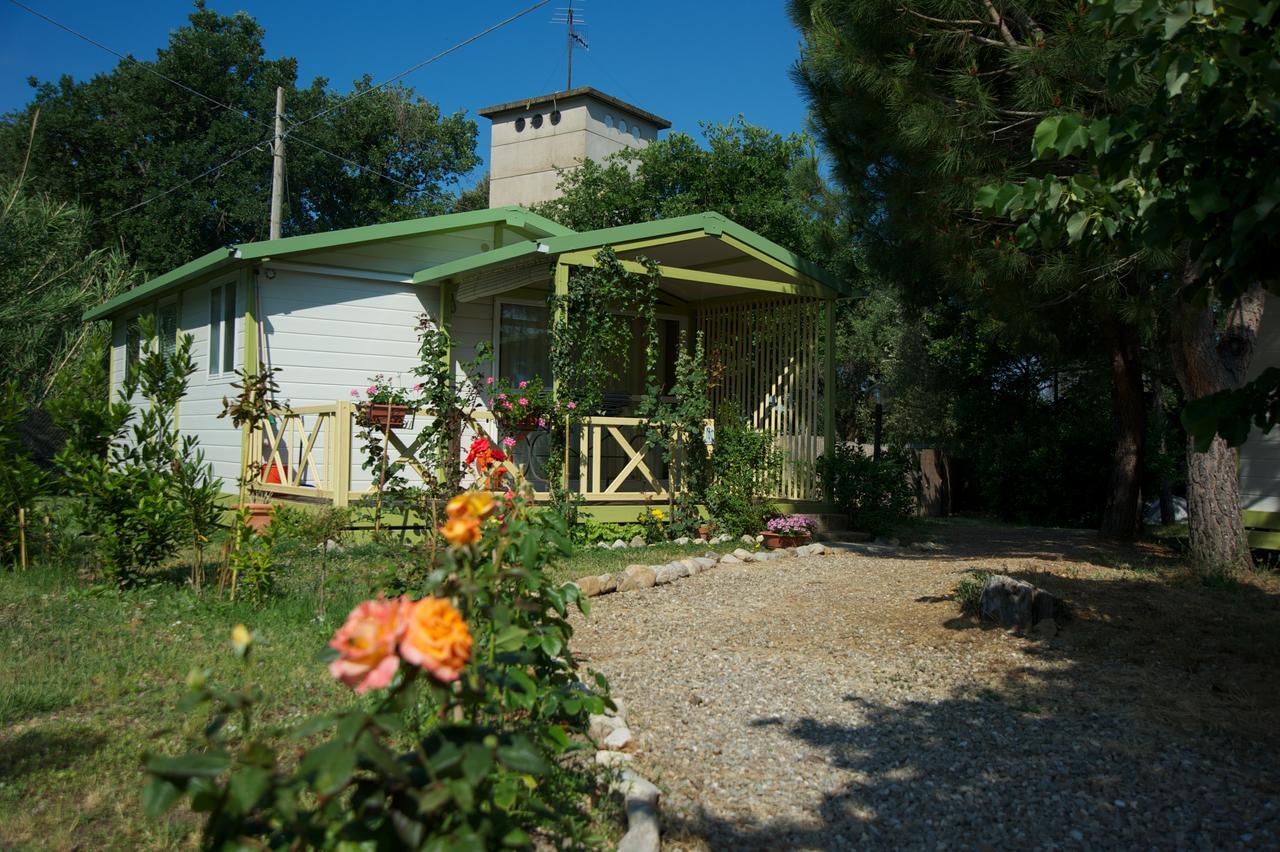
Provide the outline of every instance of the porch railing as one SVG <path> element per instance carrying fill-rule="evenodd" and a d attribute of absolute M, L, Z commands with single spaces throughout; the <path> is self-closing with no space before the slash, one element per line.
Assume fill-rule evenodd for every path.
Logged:
<path fill-rule="evenodd" d="M 285 498 L 314 500 L 344 506 L 377 492 L 378 474 L 362 470 L 363 449 L 357 436 L 356 405 L 341 399 L 329 405 L 302 406 L 278 413 L 247 439 L 257 476 L 253 487 L 260 492 Z M 646 446 L 642 432 L 643 420 L 635 417 L 601 416 L 582 419 L 570 432 L 563 465 L 566 486 L 588 503 L 605 504 L 660 502 L 669 499 L 672 475 L 658 449 Z M 551 442 L 547 433 L 539 430 L 524 437 L 513 450 L 508 467 L 533 484 L 536 498 L 548 497 L 547 462 Z M 417 411 L 408 429 L 390 429 L 386 434 L 389 465 L 402 465 L 407 478 L 421 482 L 434 477 L 410 451 L 418 431 L 431 426 L 431 412 Z M 477 431 L 497 441 L 497 426 L 488 410 L 470 411 L 471 424 L 463 435 L 466 446 Z M 778 443 L 784 455 L 792 455 L 802 446 L 781 436 Z M 776 496 L 784 499 L 791 495 L 779 492 Z"/>

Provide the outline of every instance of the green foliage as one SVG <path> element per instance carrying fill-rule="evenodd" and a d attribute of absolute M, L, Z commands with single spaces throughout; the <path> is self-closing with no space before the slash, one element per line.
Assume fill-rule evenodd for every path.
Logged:
<path fill-rule="evenodd" d="M 918 467 L 914 452 L 908 449 L 886 448 L 878 461 L 862 452 L 861 446 L 837 444 L 833 451 L 819 458 L 818 465 L 823 482 L 829 483 L 828 499 L 848 515 L 855 528 L 876 535 L 888 535 L 912 517 L 918 488 Z"/>
<path fill-rule="evenodd" d="M 1190 434 L 1194 436 L 1196 449 L 1201 452 L 1207 451 L 1214 437 L 1219 435 L 1232 447 L 1243 444 L 1254 426 L 1265 435 L 1280 422 L 1280 368 L 1268 367 L 1254 380 L 1241 388 L 1224 390 L 1192 401 L 1184 408 L 1180 420 Z"/>
<path fill-rule="evenodd" d="M 734 406 L 726 402 L 716 411 L 714 447 L 710 455 L 710 477 L 705 493 L 707 509 L 727 534 L 735 536 L 759 533 L 771 508 L 763 497 L 780 462 L 773 436 L 765 432 L 751 429 Z"/>
<path fill-rule="evenodd" d="M 76 372 L 80 361 L 95 352 L 94 340 L 102 336 L 101 327 L 80 322 L 83 312 L 124 290 L 129 285 L 133 271 L 117 251 L 95 250 L 89 234 L 91 216 L 86 208 L 78 204 L 56 201 L 45 193 L 33 193 L 19 180 L 0 180 L 0 345 L 6 353 L 7 374 L 17 385 L 29 405 L 38 406 L 50 392 L 60 371 Z"/>
<path fill-rule="evenodd" d="M 255 606 L 261 606 L 270 598 L 275 590 L 277 582 L 274 550 L 276 539 L 276 532 L 272 523 L 259 532 L 249 525 L 250 513 L 248 506 L 242 506 L 237 509 L 231 523 L 232 545 L 228 553 L 226 569 L 231 600 L 242 599 Z"/>
<path fill-rule="evenodd" d="M 0 559 L 8 560 L 18 549 L 18 509 L 25 509 L 28 515 L 28 524 L 34 517 L 32 511 L 36 497 L 40 495 L 46 484 L 47 474 L 35 463 L 29 450 L 21 439 L 20 427 L 27 414 L 27 408 L 16 381 L 11 380 L 5 385 L 3 395 L 0 399 Z"/>
<path fill-rule="evenodd" d="M 964 614 L 977 615 L 980 610 L 981 595 L 987 581 L 992 573 L 988 571 L 977 571 L 963 578 L 955 587 L 954 596 Z"/>
<path fill-rule="evenodd" d="M 678 537 L 687 533 L 699 521 L 695 506 L 705 495 L 709 460 L 704 437 L 705 421 L 710 414 L 709 383 L 702 333 L 698 333 L 691 349 L 682 331 L 679 342 L 672 385 L 664 396 L 648 395 L 641 402 L 638 415 L 646 420 L 643 430 L 646 446 L 659 449 L 670 482 L 668 510 L 670 525 L 668 535 Z"/>
<path fill-rule="evenodd" d="M 199 672 L 192 673 L 183 705 L 199 730 L 186 753 L 175 756 L 150 754 L 145 763 L 150 779 L 142 800 L 150 812 L 159 814 L 185 795 L 194 811 L 204 814 L 204 845 L 214 847 L 253 841 L 326 847 L 349 841 L 410 848 L 533 847 L 532 826 L 555 842 L 578 846 L 601 842 L 583 831 L 582 772 L 571 762 L 588 727 L 588 716 L 610 707 L 606 681 L 597 674 L 591 687 L 583 683 L 570 647 L 569 606 L 588 607 L 573 584 L 554 585 L 546 569 L 569 550 L 567 531 L 556 513 L 531 512 L 524 489 L 503 516 L 483 524 L 481 541 L 435 552 L 422 592 L 455 602 L 473 637 L 470 658 L 457 681 L 449 685 L 402 659 L 395 680 L 371 702 L 305 722 L 295 733 L 313 743 L 295 761 L 283 755 L 252 721 L 263 692 L 251 684 L 230 691 L 215 687 Z M 242 632 L 237 649 L 248 663 L 252 641 Z"/>
<path fill-rule="evenodd" d="M 183 465 L 195 465 L 196 439 L 179 435 L 174 416 L 195 367 L 190 354 L 192 336 L 182 335 L 168 354 L 154 342 L 154 322 L 143 316 L 141 328 L 146 351 L 139 364 L 128 366 L 117 401 L 107 401 L 102 389 L 108 386 L 102 359 L 87 360 L 77 381 L 69 382 L 50 407 L 55 420 L 70 436 L 55 460 L 64 473 L 79 523 L 93 538 L 104 575 L 121 585 L 129 585 L 172 555 L 189 530 L 190 519 L 179 500 L 178 483 Z M 196 479 L 212 477 L 205 469 Z"/>
<path fill-rule="evenodd" d="M 356 81 L 350 94 L 332 90 L 321 77 L 299 86 L 296 59 L 266 57 L 263 30 L 247 13 L 222 16 L 200 3 L 151 60 L 121 61 L 112 71 L 78 82 L 69 76 L 36 85 L 32 102 L 0 124 L 0 172 L 16 175 L 25 155 L 31 114 L 38 108 L 41 115 L 27 173 L 34 188 L 60 199 L 75 199 L 100 214 L 91 231 L 93 247 L 121 246 L 149 272 L 157 273 L 229 243 L 267 238 L 270 170 L 265 140 L 270 136 L 277 85 L 285 89 L 288 166 L 284 227 L 285 234 L 317 232 L 447 212 L 455 199 L 451 187 L 479 161 L 475 154 L 476 124 L 461 113 L 447 115 L 400 84 L 375 90 L 368 75 Z M 194 93 L 198 92 L 232 108 L 225 111 Z M 244 151 L 244 155 L 208 174 L 201 174 Z M 189 180 L 180 192 L 156 196 Z M 179 88 L 156 75 L 162 75 L 190 89 Z"/>
<path fill-rule="evenodd" d="M 182 511 L 185 531 L 195 555 L 191 570 L 191 584 L 198 592 L 203 588 L 205 548 L 218 528 L 222 512 L 222 497 L 221 480 L 214 475 L 212 465 L 206 463 L 203 450 L 199 448 L 193 436 L 184 434 L 177 464 L 173 469 L 172 492 Z"/>

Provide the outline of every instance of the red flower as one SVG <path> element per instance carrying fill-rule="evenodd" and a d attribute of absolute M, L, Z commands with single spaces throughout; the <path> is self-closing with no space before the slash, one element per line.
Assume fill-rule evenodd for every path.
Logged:
<path fill-rule="evenodd" d="M 479 472 L 485 473 L 495 464 L 506 460 L 505 454 L 493 447 L 489 440 L 484 437 L 477 437 L 471 443 L 466 460 L 466 464 L 474 464 Z"/>

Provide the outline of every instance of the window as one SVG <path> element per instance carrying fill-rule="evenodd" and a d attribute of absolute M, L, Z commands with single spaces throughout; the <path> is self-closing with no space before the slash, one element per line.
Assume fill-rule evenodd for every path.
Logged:
<path fill-rule="evenodd" d="M 210 296 L 209 352 L 208 371 L 210 375 L 231 373 L 234 369 L 235 352 L 236 296 L 234 283 L 211 287 Z"/>
<path fill-rule="evenodd" d="M 547 385 L 552 381 L 549 353 L 548 310 L 545 305 L 529 305 L 514 303 L 500 303 L 498 318 L 498 359 L 499 375 L 513 381 L 528 380 L 539 376 Z"/>
<path fill-rule="evenodd" d="M 178 307 L 176 301 L 159 305 L 157 312 L 157 328 L 159 348 L 160 353 L 167 357 L 173 354 L 176 348 L 178 329 Z"/>

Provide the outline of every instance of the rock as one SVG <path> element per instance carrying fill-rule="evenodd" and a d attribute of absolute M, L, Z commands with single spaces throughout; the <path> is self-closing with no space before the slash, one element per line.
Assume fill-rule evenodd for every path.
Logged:
<path fill-rule="evenodd" d="M 911 549 L 924 552 L 938 552 L 946 549 L 943 545 L 937 542 L 929 541 L 921 541 L 910 544 Z"/>
<path fill-rule="evenodd" d="M 640 536 L 636 536 L 630 541 L 629 546 L 632 548 L 638 548 L 645 547 L 647 543 L 645 539 Z"/>
<path fill-rule="evenodd" d="M 676 539 L 675 539 L 673 543 L 682 546 L 687 545 L 691 542 L 688 536 L 682 536 Z"/>
<path fill-rule="evenodd" d="M 701 569 L 707 569 L 713 567 L 717 564 L 717 558 L 710 556 L 695 557 L 693 560 Z"/>
<path fill-rule="evenodd" d="M 741 561 L 749 561 L 752 553 L 742 548 L 738 548 L 733 551 L 733 555 Z"/>
<path fill-rule="evenodd" d="M 633 741 L 633 737 L 630 730 L 625 725 L 614 728 L 604 739 L 603 744 L 608 750 L 617 751 L 622 751 L 629 747 Z"/>
<path fill-rule="evenodd" d="M 815 543 L 808 546 L 810 555 L 822 555 L 831 551 L 825 544 L 819 543 Z"/>
<path fill-rule="evenodd" d="M 1025 629 L 1045 619 L 1052 619 L 1060 609 L 1060 604 L 1054 596 L 1027 583 L 1004 575 L 992 575 L 987 580 L 980 595 L 979 610 L 981 618 L 993 621 L 1003 626 Z"/>
<path fill-rule="evenodd" d="M 785 556 L 790 557 L 794 557 L 798 555 L 797 553 L 798 547 L 787 547 L 781 551 Z"/>
<path fill-rule="evenodd" d="M 622 549 L 627 547 L 627 544 L 620 539 L 617 539 L 609 546 L 613 549 Z"/>
<path fill-rule="evenodd" d="M 685 567 L 692 574 L 701 569 L 701 565 L 696 558 L 691 557 L 679 560 L 679 564 Z"/>
<path fill-rule="evenodd" d="M 582 596 L 589 597 L 593 597 L 602 594 L 602 584 L 598 576 L 586 576 L 574 581 L 579 589 Z"/>
<path fill-rule="evenodd" d="M 705 700 L 702 696 L 695 692 L 690 692 L 688 699 L 689 704 L 696 706 L 704 704 Z"/>
<path fill-rule="evenodd" d="M 619 580 L 619 575 L 609 574 L 602 574 L 597 577 L 601 584 L 600 593 L 604 594 L 616 591 Z"/>
<path fill-rule="evenodd" d="M 595 714 L 589 714 L 589 736 L 601 742 L 617 729 L 627 727 L 625 722 L 619 715 Z"/>
<path fill-rule="evenodd" d="M 611 768 L 615 768 L 626 765 L 634 759 L 633 755 L 617 751 L 601 750 L 596 752 L 595 761 L 598 765 Z"/>
<path fill-rule="evenodd" d="M 899 539 L 895 538 L 878 537 L 874 539 L 873 544 L 889 547 L 898 547 L 900 544 Z"/>
<path fill-rule="evenodd" d="M 679 571 L 687 571 L 682 566 L 676 565 L 663 565 L 655 574 L 655 584 L 663 585 L 671 583 L 684 576 Z"/>
<path fill-rule="evenodd" d="M 761 534 L 759 534 L 754 537 L 754 542 L 757 544 L 761 544 L 764 540 L 764 536 Z"/>
<path fill-rule="evenodd" d="M 719 564 L 739 564 L 743 561 L 733 554 L 727 554 L 719 558 Z"/>
<path fill-rule="evenodd" d="M 597 543 L 596 547 L 600 549 L 609 549 L 610 545 L 605 541 L 601 541 Z"/>
<path fill-rule="evenodd" d="M 644 564 L 635 563 L 627 565 L 622 574 L 630 576 L 634 571 L 649 568 Z"/>
<path fill-rule="evenodd" d="M 697 537 L 692 540 L 692 544 L 701 545 L 705 545 L 708 543 L 706 538 L 702 537 Z"/>
<path fill-rule="evenodd" d="M 344 547 L 333 539 L 328 539 L 321 545 L 317 545 L 317 551 L 322 549 L 328 553 L 340 553 L 344 551 Z"/>
<path fill-rule="evenodd" d="M 630 769 L 623 769 L 621 778 L 611 786 L 614 790 L 622 794 L 628 823 L 628 830 L 617 846 L 618 852 L 660 852 L 660 835 L 658 817 L 659 789 Z"/>
<path fill-rule="evenodd" d="M 740 539 L 741 542 L 745 544 L 752 544 L 756 543 L 756 539 L 748 534 L 743 534 Z"/>
<path fill-rule="evenodd" d="M 617 592 L 624 592 L 654 587 L 656 580 L 656 572 L 644 566 L 634 566 L 637 570 L 628 572 L 625 578 L 617 586 Z"/>

